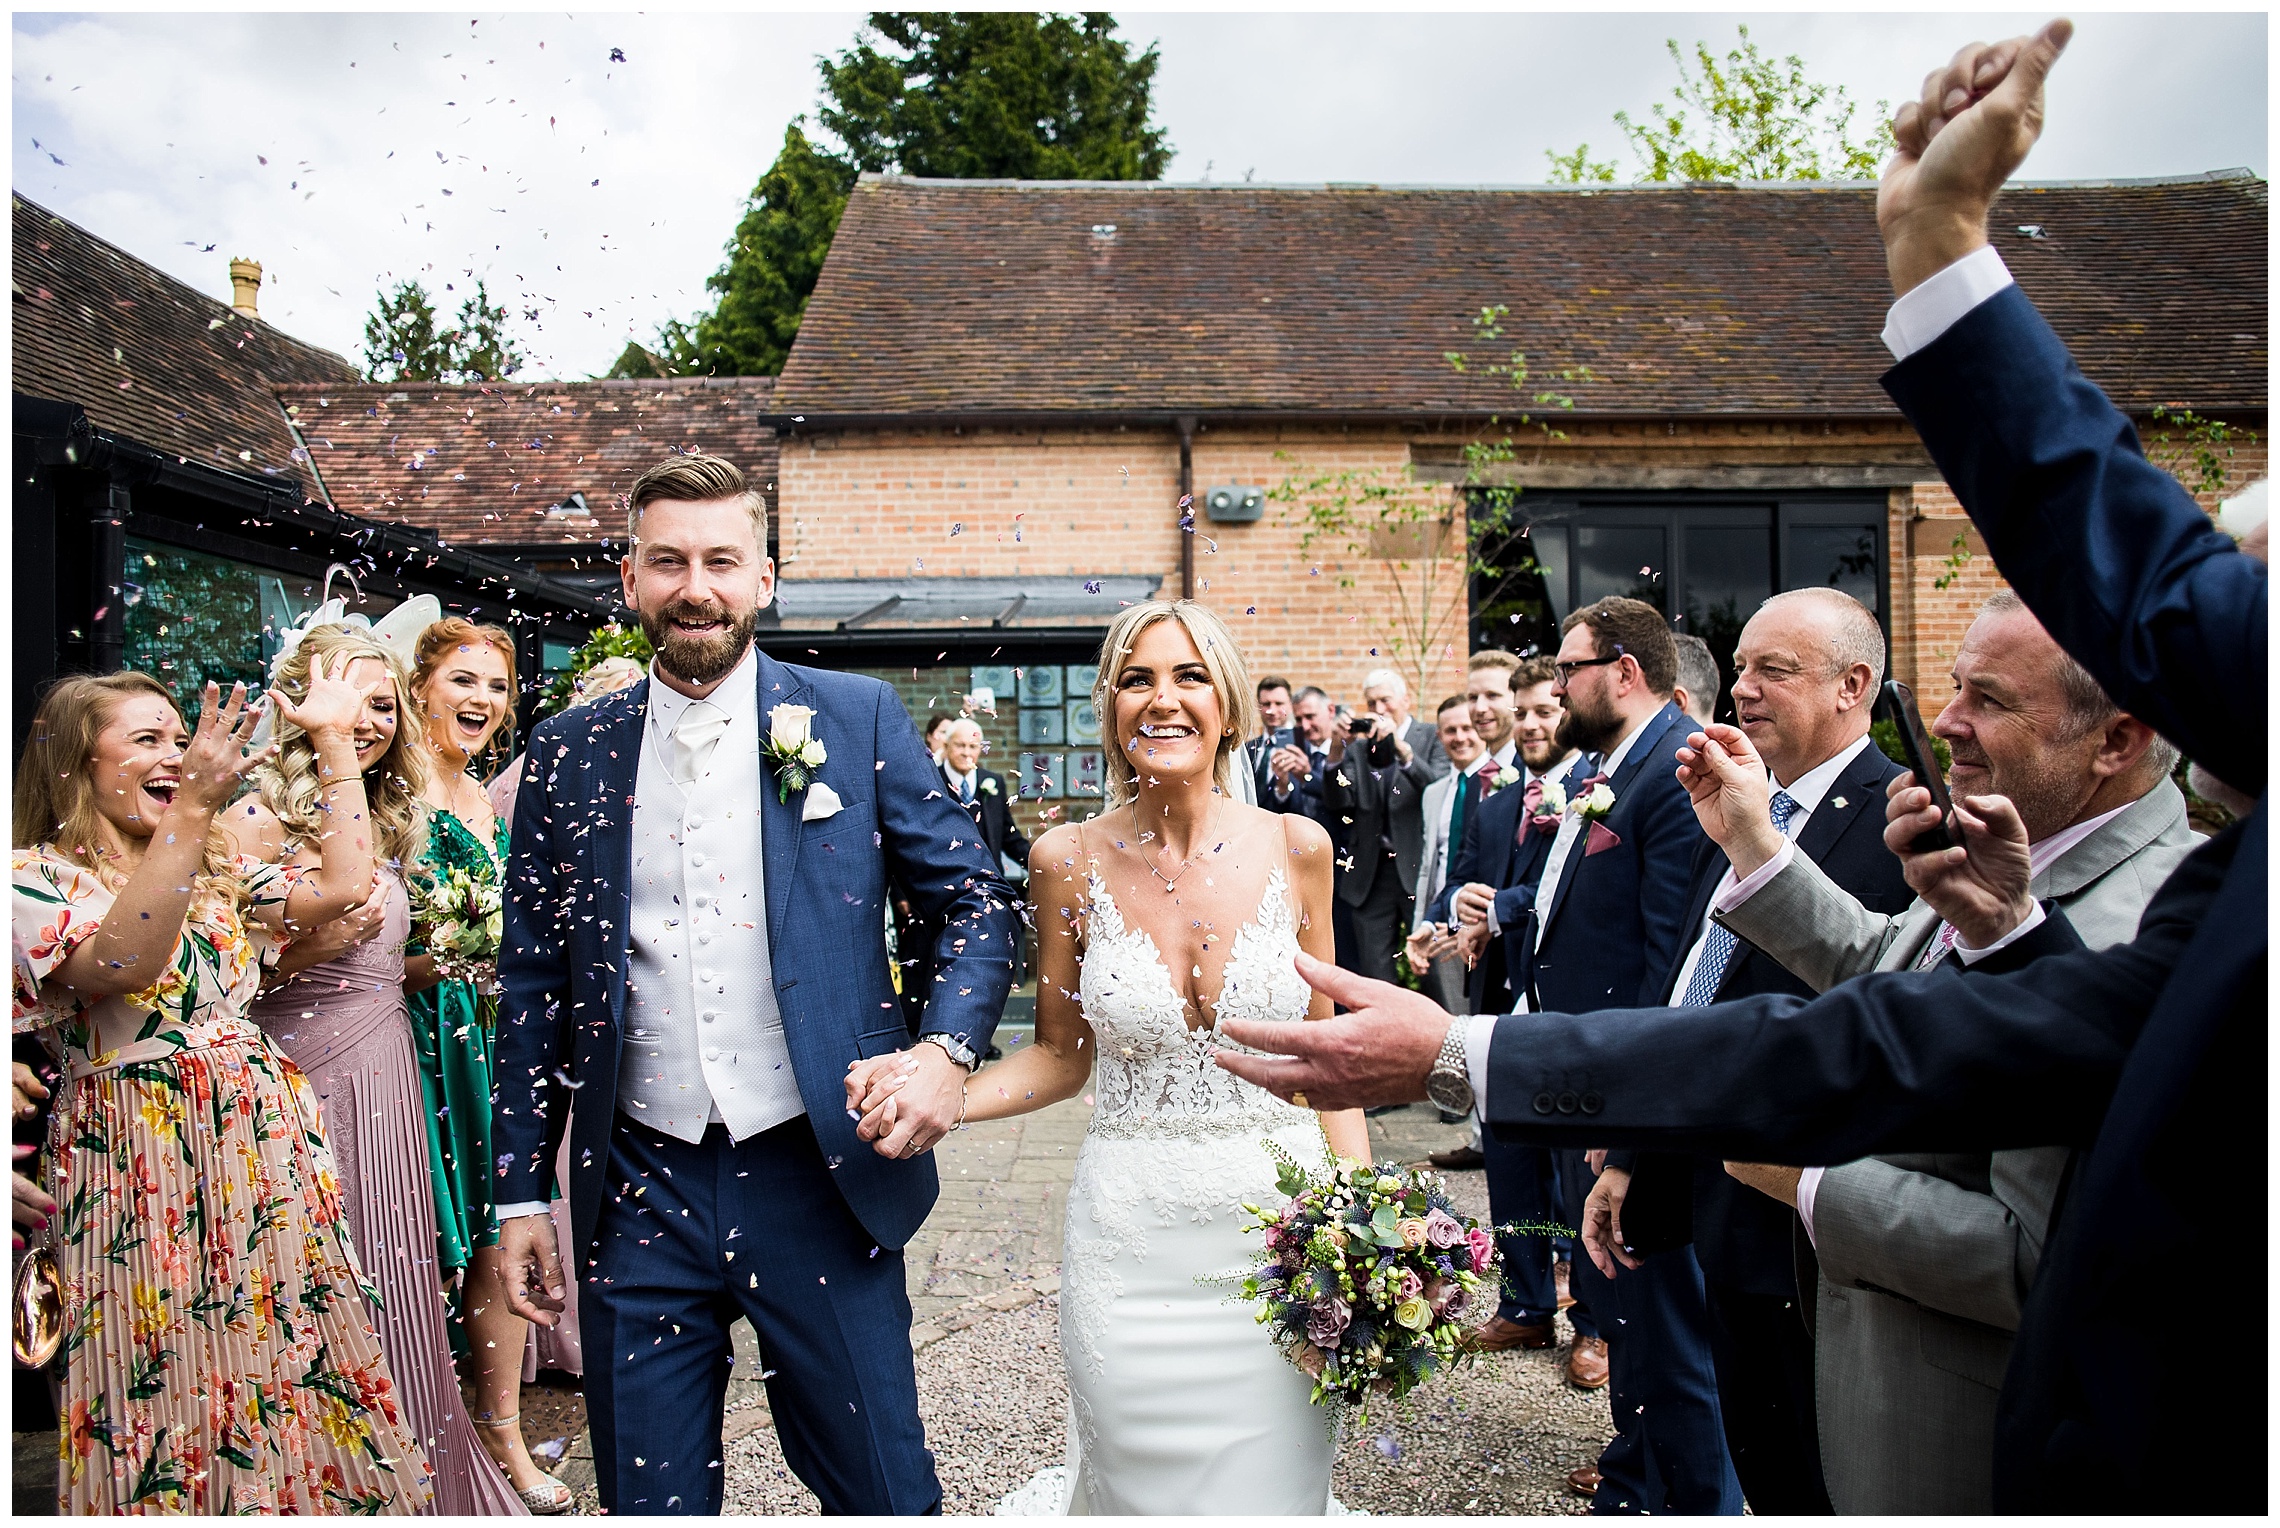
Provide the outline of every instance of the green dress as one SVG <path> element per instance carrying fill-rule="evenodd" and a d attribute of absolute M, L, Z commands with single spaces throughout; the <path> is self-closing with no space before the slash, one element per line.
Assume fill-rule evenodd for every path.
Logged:
<path fill-rule="evenodd" d="M 500 1230 L 493 1212 L 491 1126 L 494 1032 L 472 983 L 444 982 L 409 997 L 410 1020 L 427 1110 L 430 1173 L 437 1212 L 439 1265 L 445 1280 L 470 1266 L 475 1248 L 497 1245 Z M 447 809 L 431 808 L 429 842 L 423 861 L 439 870 L 464 869 L 474 874 L 500 875 L 508 845 L 506 823 L 495 823 L 495 851 Z M 457 1319 L 450 1323 L 454 1348 L 464 1351 L 465 1335 Z"/>

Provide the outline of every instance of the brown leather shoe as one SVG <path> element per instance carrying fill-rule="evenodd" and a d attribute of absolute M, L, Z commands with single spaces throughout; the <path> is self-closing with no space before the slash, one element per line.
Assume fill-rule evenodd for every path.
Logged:
<path fill-rule="evenodd" d="M 1548 1350 L 1556 1344 L 1551 1325 L 1522 1325 L 1499 1315 L 1467 1335 L 1465 1345 L 1475 1352 L 1498 1352 L 1516 1349 L 1531 1350 Z"/>
<path fill-rule="evenodd" d="M 1569 1383 L 1582 1390 L 1594 1390 L 1605 1386 L 1609 1379 L 1608 1345 L 1603 1338 L 1578 1335 L 1574 1340 L 1565 1365 L 1565 1377 Z"/>
<path fill-rule="evenodd" d="M 1554 1261 L 1554 1273 L 1557 1296 L 1555 1308 L 1565 1310 L 1576 1303 L 1570 1291 L 1570 1263 L 1566 1261 Z"/>
<path fill-rule="evenodd" d="M 1587 1466 L 1569 1472 L 1566 1478 L 1569 1489 L 1574 1494 L 1585 1498 L 1595 1497 L 1602 1478 L 1595 1468 Z"/>
<path fill-rule="evenodd" d="M 1485 1157 L 1482 1151 L 1468 1143 L 1449 1150 L 1429 1154 L 1428 1161 L 1434 1168 L 1446 1171 L 1461 1171 L 1482 1170 L 1485 1165 Z"/>

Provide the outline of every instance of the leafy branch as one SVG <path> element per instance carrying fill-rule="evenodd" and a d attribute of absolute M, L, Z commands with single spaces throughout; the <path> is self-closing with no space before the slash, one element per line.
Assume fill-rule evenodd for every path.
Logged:
<path fill-rule="evenodd" d="M 2217 494 L 2225 488 L 2237 444 L 2257 445 L 2258 433 L 2201 415 L 2183 405 L 2156 405 L 2149 416 L 2157 427 L 2147 434 L 2148 456 L 2196 494 Z"/>

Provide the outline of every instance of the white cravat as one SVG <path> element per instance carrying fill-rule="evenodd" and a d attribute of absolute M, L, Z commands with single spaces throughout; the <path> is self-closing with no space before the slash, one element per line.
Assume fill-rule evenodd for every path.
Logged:
<path fill-rule="evenodd" d="M 701 776 L 730 720 L 728 713 L 707 700 L 692 700 L 684 708 L 670 735 L 671 774 L 675 783 L 686 787 L 694 784 Z"/>

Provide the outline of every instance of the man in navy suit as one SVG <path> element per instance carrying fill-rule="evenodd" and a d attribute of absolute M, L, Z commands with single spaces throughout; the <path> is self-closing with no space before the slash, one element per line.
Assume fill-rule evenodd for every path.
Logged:
<path fill-rule="evenodd" d="M 1536 887 L 1547 862 L 1560 817 L 1543 809 L 1544 799 L 1565 800 L 1597 771 L 1597 758 L 1557 742 L 1557 726 L 1565 711 L 1550 693 L 1557 681 L 1552 662 L 1540 657 L 1519 661 L 1508 669 L 1475 658 L 1476 671 L 1507 675 L 1512 718 L 1508 765 L 1489 757 L 1482 768 L 1484 791 L 1467 819 L 1442 892 L 1426 910 L 1436 926 L 1457 925 L 1460 950 L 1469 963 L 1468 993 L 1471 1013 L 1508 1013 L 1517 1000 L 1506 970 L 1503 941 L 1488 937 L 1487 915 L 1501 891 Z M 1552 1348 L 1559 1293 L 1550 1237 L 1513 1235 L 1499 1239 L 1504 1273 L 1497 1312 L 1471 1339 L 1478 1351 Z M 1483 1138 L 1481 1163 L 1487 1173 L 1492 1219 L 1499 1224 L 1548 1224 L 1561 1216 L 1557 1163 L 1551 1151 Z M 1575 1337 L 1564 1366 L 1568 1382 L 1588 1391 L 1608 1383 L 1605 1339 L 1587 1303 L 1579 1297 L 1569 1311 Z M 1503 767 L 1513 776 L 1502 788 L 1494 786 Z"/>
<path fill-rule="evenodd" d="M 657 653 L 648 681 L 535 728 L 518 798 L 506 887 L 494 1109 L 501 1241 L 511 1305 L 527 1318 L 551 1326 L 563 1291 L 546 1204 L 565 1117 L 573 1114 L 570 1192 L 588 1411 L 603 1509 L 631 1513 L 718 1513 L 722 1501 L 721 1410 L 738 1317 L 756 1328 L 774 1425 L 789 1464 L 829 1514 L 938 1511 L 942 1497 L 918 1415 L 901 1249 L 935 1202 L 936 1170 L 924 1154 L 961 1116 L 964 1081 L 1003 1011 L 1018 927 L 1009 892 L 891 689 L 875 680 L 776 663 L 751 642 L 774 585 L 761 499 L 730 462 L 686 455 L 651 469 L 633 486 L 623 590 Z M 919 1041 L 911 1044 L 890 980 L 882 913 L 891 877 L 940 933 Z M 859 1142 L 841 1090 L 851 1064 L 908 1046 L 911 1072 L 887 1140 Z"/>
<path fill-rule="evenodd" d="M 2215 1462 L 2192 1473 L 2193 1507 L 2214 1513 L 2264 1510 L 2267 1395 L 2260 1308 L 2251 1303 L 2228 1361 L 2209 1367 L 2194 1406 L 2175 1403 L 2168 1332 L 2143 1319 L 2144 1292 L 2173 1278 L 2177 1245 L 2215 1239 L 2239 1288 L 2266 1282 L 2268 578 L 2169 475 L 2145 459 L 2129 422 L 2086 379 L 1986 245 L 1989 206 L 2041 130 L 2044 80 L 2072 31 L 2060 20 L 2034 36 L 1960 51 L 1901 112 L 1878 207 L 1898 302 L 1886 334 L 1901 362 L 1885 378 L 2017 593 L 2111 698 L 2256 804 L 2255 811 L 2190 854 L 2153 899 L 2132 943 L 2089 952 L 2047 908 L 2034 908 L 2008 948 L 1965 952 L 1926 971 L 1863 975 L 1809 1004 L 1777 994 L 1701 1009 L 1541 1016 L 1476 1035 L 1421 998 L 1302 962 L 1301 971 L 1356 1012 L 1285 1031 L 1223 1020 L 1230 1042 L 1291 1052 L 1292 1062 L 1221 1053 L 1220 1064 L 1321 1110 L 1418 1098 L 1476 1102 L 1493 1125 L 1527 1138 L 1670 1146 L 1744 1160 L 1809 1166 L 1895 1150 L 1991 1150 L 2062 1142 L 2084 1148 L 2028 1296 L 2000 1401 L 1994 1459 L 1998 1509 L 2049 1512 L 2174 1511 L 2179 1459 Z M 1965 802 L 1962 849 L 1911 857 L 1911 877 L 1968 877 L 1974 854 L 2003 850 Z M 1936 816 L 1918 790 L 1887 841 L 1905 840 Z M 1577 1089 L 1579 1119 L 1558 1112 L 1554 1085 Z"/>
<path fill-rule="evenodd" d="M 1796 1216 L 1790 1208 L 1734 1180 L 1716 1158 L 1611 1150 L 1582 1227 L 1596 1267 L 1633 1266 L 1621 1233 L 1626 1208 L 1670 1204 L 1688 1231 L 1705 1280 L 1711 1345 L 1726 1441 L 1748 1505 L 1758 1514 L 1830 1514 L 1817 1444 L 1813 1345 L 1800 1305 Z M 1774 595 L 1742 630 L 1735 651 L 1735 721 L 1767 764 L 1774 826 L 1834 881 L 1872 911 L 1898 914 L 1914 901 L 1898 860 L 1883 844 L 1885 786 L 1902 771 L 1874 746 L 1868 732 L 1884 666 L 1884 635 L 1873 613 L 1841 590 L 1810 588 Z M 1696 856 L 1687 907 L 1687 945 L 1660 984 L 1659 1001 L 1693 1007 L 1759 993 L 1816 994 L 1769 956 L 1710 921 L 1711 908 L 1737 891 L 1735 871 L 1713 837 L 1705 837 Z"/>
<path fill-rule="evenodd" d="M 1489 935 L 1501 944 L 1516 1011 L 1568 1011 L 1649 1001 L 1681 950 L 1692 863 L 1704 837 L 1671 765 L 1689 722 L 1670 699 L 1676 676 L 1676 648 L 1663 613 L 1640 601 L 1611 596 L 1569 614 L 1555 667 L 1555 690 L 1566 706 L 1556 741 L 1599 756 L 1601 764 L 1569 797 L 1536 884 L 1501 889 L 1488 911 Z M 1570 1482 L 1603 1512 L 1740 1512 L 1742 1501 L 1721 1431 L 1700 1269 L 1691 1250 L 1682 1245 L 1646 1258 L 1617 1285 L 1580 1257 L 1570 1267 L 1576 1300 L 1588 1304 L 1609 1347 L 1611 1409 L 1617 1434 L 1598 1462 L 1597 1480 L 1582 1471 Z M 1564 1220 L 1578 1226 L 1596 1168 L 1572 1143 L 1559 1159 Z"/>

